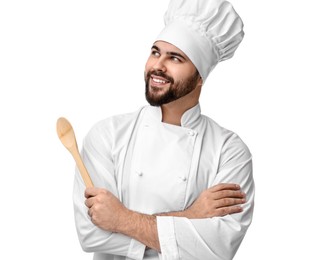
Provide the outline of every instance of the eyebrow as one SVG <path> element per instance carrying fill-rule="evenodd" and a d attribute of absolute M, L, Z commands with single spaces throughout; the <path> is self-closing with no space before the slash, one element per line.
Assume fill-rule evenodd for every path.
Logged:
<path fill-rule="evenodd" d="M 181 58 L 185 60 L 185 61 L 187 60 L 182 54 L 175 52 L 166 52 L 167 55 L 180 57 Z M 160 52 L 160 48 L 155 45 L 153 45 L 151 49 L 154 49 Z"/>

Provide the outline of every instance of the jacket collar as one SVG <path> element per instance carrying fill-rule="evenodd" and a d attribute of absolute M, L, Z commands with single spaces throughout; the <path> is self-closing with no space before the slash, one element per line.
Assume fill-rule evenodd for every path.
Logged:
<path fill-rule="evenodd" d="M 187 128 L 195 128 L 199 123 L 201 116 L 201 108 L 199 102 L 198 104 L 186 111 L 185 112 L 182 116 L 181 121 L 181 126 Z M 161 107 L 148 106 L 148 109 L 151 114 L 156 120 L 161 122 L 162 120 L 162 112 Z"/>

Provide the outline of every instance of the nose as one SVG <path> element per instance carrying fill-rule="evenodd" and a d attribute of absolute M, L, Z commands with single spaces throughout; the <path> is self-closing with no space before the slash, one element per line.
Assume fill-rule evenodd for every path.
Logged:
<path fill-rule="evenodd" d="M 154 69 L 152 70 L 159 71 L 165 72 L 166 70 L 165 62 L 164 59 L 160 58 L 158 58 L 155 62 L 152 67 Z"/>

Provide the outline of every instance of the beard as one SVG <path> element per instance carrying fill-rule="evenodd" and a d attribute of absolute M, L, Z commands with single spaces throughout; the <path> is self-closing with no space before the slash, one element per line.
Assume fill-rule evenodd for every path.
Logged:
<path fill-rule="evenodd" d="M 196 88 L 198 82 L 199 76 L 198 71 L 187 79 L 175 82 L 173 78 L 167 75 L 161 71 L 149 71 L 145 77 L 145 93 L 146 99 L 150 105 L 155 106 L 160 106 L 174 101 L 185 96 L 191 92 Z M 170 87 L 162 95 L 162 89 L 155 87 L 149 85 L 149 80 L 150 82 L 151 75 L 159 76 L 165 78 L 170 83 Z"/>

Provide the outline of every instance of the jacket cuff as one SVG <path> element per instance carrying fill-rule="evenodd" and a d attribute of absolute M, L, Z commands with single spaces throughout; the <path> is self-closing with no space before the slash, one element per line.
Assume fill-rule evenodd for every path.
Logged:
<path fill-rule="evenodd" d="M 178 249 L 176 240 L 174 224 L 173 217 L 165 216 L 158 216 L 157 219 L 157 227 L 160 246 L 161 250 L 162 260 L 174 260 L 179 259 Z"/>
<path fill-rule="evenodd" d="M 126 260 L 130 259 L 133 260 L 142 260 L 143 258 L 146 247 L 145 245 L 134 239 L 132 239 L 130 244 L 128 252 L 126 258 Z"/>

